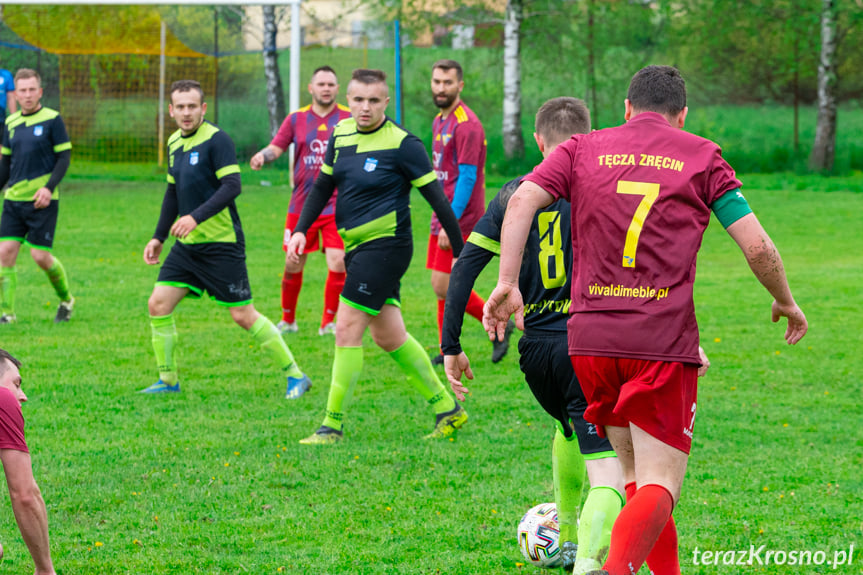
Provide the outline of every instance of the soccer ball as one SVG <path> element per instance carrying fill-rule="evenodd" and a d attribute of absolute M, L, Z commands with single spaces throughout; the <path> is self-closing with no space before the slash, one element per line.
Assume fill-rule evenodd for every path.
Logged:
<path fill-rule="evenodd" d="M 561 552 L 559 546 L 559 527 L 557 510 L 554 503 L 543 503 L 528 510 L 519 522 L 517 533 L 518 542 L 522 554 L 529 563 L 537 567 L 546 568 L 557 568 L 562 565 Z"/>

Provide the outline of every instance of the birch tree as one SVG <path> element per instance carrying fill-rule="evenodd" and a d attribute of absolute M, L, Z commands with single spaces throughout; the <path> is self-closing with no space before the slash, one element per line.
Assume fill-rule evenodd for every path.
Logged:
<path fill-rule="evenodd" d="M 835 156 L 838 79 L 836 58 L 837 52 L 837 15 L 836 0 L 822 0 L 821 9 L 821 47 L 818 71 L 818 109 L 815 140 L 810 158 L 810 167 L 817 171 L 827 171 L 832 169 Z"/>
<path fill-rule="evenodd" d="M 264 70 L 266 79 L 267 99 L 271 137 L 275 136 L 286 113 L 286 107 L 283 86 L 278 65 L 278 56 L 276 44 L 276 39 L 278 28 L 278 22 L 276 17 L 275 6 L 266 4 L 263 8 L 264 34 L 263 49 Z"/>
<path fill-rule="evenodd" d="M 521 25 L 523 18 L 523 0 L 508 0 L 506 9 L 504 26 L 503 69 L 503 119 L 502 123 L 504 155 L 508 159 L 524 157 L 524 141 L 521 125 L 521 66 L 520 55 Z"/>

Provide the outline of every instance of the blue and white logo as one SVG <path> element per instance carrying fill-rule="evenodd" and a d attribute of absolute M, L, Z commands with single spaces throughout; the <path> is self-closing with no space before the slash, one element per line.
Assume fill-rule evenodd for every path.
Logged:
<path fill-rule="evenodd" d="M 198 164 L 199 158 L 199 152 L 195 151 L 190 154 L 189 164 L 193 166 Z"/>
<path fill-rule="evenodd" d="M 366 159 L 363 169 L 367 172 L 373 172 L 377 168 L 378 160 L 370 157 Z"/>
<path fill-rule="evenodd" d="M 43 133 L 43 127 L 42 125 L 38 125 L 34 127 L 34 132 L 33 132 L 36 137 L 41 136 Z"/>

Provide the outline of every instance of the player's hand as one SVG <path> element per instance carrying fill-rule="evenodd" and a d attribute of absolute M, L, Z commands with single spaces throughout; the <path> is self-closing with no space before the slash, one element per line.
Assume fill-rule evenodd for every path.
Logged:
<path fill-rule="evenodd" d="M 459 401 L 465 401 L 466 397 L 470 392 L 461 381 L 462 373 L 470 380 L 474 379 L 469 360 L 465 353 L 462 352 L 457 355 L 444 355 L 444 370 L 453 392 Z"/>
<path fill-rule="evenodd" d="M 191 215 L 185 215 L 175 221 L 170 230 L 170 234 L 180 239 L 186 238 L 197 226 L 197 223 Z"/>
<path fill-rule="evenodd" d="M 41 187 L 34 195 L 34 209 L 43 209 L 49 206 L 51 201 L 52 193 L 47 187 Z"/>
<path fill-rule="evenodd" d="M 287 260 L 294 264 L 300 264 L 300 256 L 303 255 L 306 244 L 306 238 L 305 234 L 296 231 L 291 237 L 286 247 L 286 256 Z"/>
<path fill-rule="evenodd" d="M 262 152 L 259 152 L 252 156 L 250 163 L 250 168 L 255 171 L 259 170 L 264 166 L 265 160 Z"/>
<path fill-rule="evenodd" d="M 698 369 L 697 376 L 701 377 L 705 375 L 710 366 L 710 362 L 703 348 L 700 345 L 698 349 L 701 365 Z"/>
<path fill-rule="evenodd" d="M 149 265 L 155 265 L 159 264 L 159 259 L 163 246 L 162 242 L 154 238 L 149 241 L 145 247 L 143 255 L 144 262 Z"/>
<path fill-rule="evenodd" d="M 448 251 L 452 249 L 450 241 L 447 234 L 444 229 L 441 229 L 438 236 L 438 247 L 442 250 Z"/>
<path fill-rule="evenodd" d="M 503 341 L 509 318 L 514 315 L 516 325 L 520 330 L 524 330 L 524 311 L 522 295 L 516 284 L 498 283 L 486 302 L 483 312 L 483 325 L 491 341 L 497 340 Z"/>
<path fill-rule="evenodd" d="M 808 329 L 808 324 L 804 314 L 796 303 L 789 305 L 783 305 L 775 300 L 772 305 L 772 321 L 776 322 L 782 317 L 788 318 L 787 328 L 785 334 L 785 339 L 789 345 L 794 345 L 805 335 Z"/>

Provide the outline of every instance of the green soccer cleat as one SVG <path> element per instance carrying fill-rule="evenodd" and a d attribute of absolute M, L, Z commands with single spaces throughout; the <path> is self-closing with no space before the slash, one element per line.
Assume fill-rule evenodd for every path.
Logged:
<path fill-rule="evenodd" d="M 343 438 L 343 432 L 327 426 L 321 426 L 318 430 L 310 436 L 299 441 L 300 444 L 309 445 L 329 445 L 337 443 Z"/>
<path fill-rule="evenodd" d="M 425 439 L 430 439 L 445 438 L 454 434 L 454 432 L 465 424 L 468 418 L 468 414 L 460 404 L 456 403 L 456 406 L 451 410 L 447 412 L 437 414 L 434 430 L 429 434 L 425 436 Z"/>
<path fill-rule="evenodd" d="M 75 300 L 74 296 L 68 301 L 64 301 L 60 302 L 54 321 L 54 323 L 59 323 L 68 322 L 71 317 Z"/>
<path fill-rule="evenodd" d="M 180 386 L 179 382 L 173 385 L 169 384 L 161 380 L 140 391 L 139 393 L 155 394 L 156 393 L 165 393 L 180 392 Z"/>

